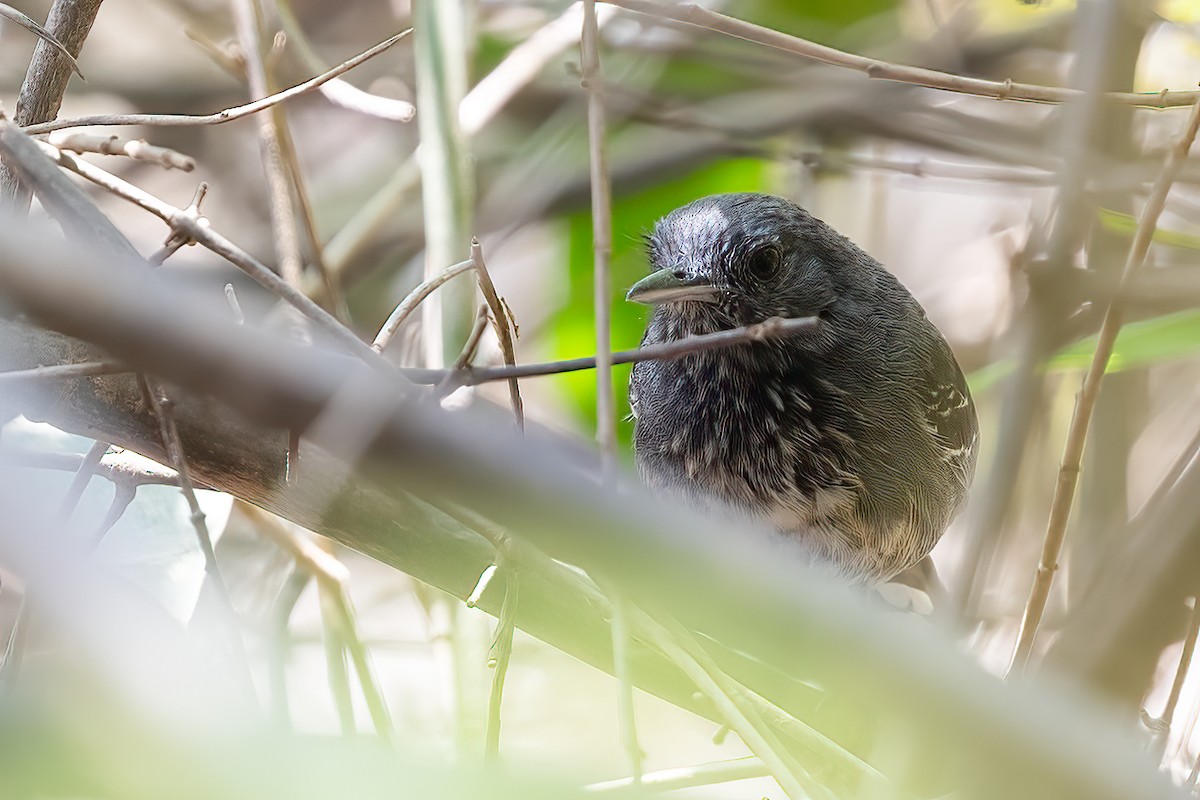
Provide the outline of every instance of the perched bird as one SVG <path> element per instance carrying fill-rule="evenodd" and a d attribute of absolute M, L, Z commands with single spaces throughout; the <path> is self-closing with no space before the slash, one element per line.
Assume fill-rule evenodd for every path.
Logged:
<path fill-rule="evenodd" d="M 976 413 L 964 377 L 947 343 L 909 292 L 879 263 L 826 224 L 786 199 L 758 194 L 722 194 L 698 200 L 660 219 L 647 243 L 653 271 L 629 290 L 628 299 L 653 306 L 643 346 L 749 325 L 771 318 L 817 317 L 815 327 L 798 334 L 685 355 L 675 360 L 636 363 L 628 392 L 635 419 L 635 453 L 640 475 L 649 487 L 703 504 L 717 504 L 761 519 L 783 533 L 799 537 L 815 554 L 855 581 L 879 583 L 918 563 L 930 552 L 964 502 L 974 472 L 978 435 Z"/>

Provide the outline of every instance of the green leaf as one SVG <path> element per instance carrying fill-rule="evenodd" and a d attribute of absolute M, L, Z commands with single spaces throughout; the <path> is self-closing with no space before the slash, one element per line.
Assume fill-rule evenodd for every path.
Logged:
<path fill-rule="evenodd" d="M 1130 215 L 1109 209 L 1099 207 L 1098 216 L 1102 226 L 1111 231 L 1132 238 L 1136 231 L 1138 223 L 1137 219 Z M 1157 244 L 1193 250 L 1200 250 L 1200 237 L 1186 233 L 1157 228 L 1152 237 L 1152 241 Z"/>
<path fill-rule="evenodd" d="M 1200 355 L 1200 310 L 1189 310 L 1124 325 L 1118 336 L 1106 372 L 1114 372 L 1150 366 Z M 1088 369 L 1095 351 L 1097 336 L 1092 336 L 1059 350 L 1046 364 L 1046 371 L 1057 372 Z M 1014 367 L 1012 360 L 1004 360 L 984 367 L 967 377 L 973 392 L 980 393 L 989 389 L 1011 371 Z"/>

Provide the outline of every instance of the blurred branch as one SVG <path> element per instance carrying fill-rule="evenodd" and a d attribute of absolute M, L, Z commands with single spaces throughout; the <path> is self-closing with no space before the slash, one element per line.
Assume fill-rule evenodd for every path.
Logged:
<path fill-rule="evenodd" d="M 465 0 L 416 0 L 412 8 L 417 103 L 421 110 L 417 118 L 421 146 L 413 158 L 420 168 L 425 239 L 424 278 L 429 281 L 446 265 L 463 257 L 473 228 L 475 179 L 470 157 L 469 135 L 459 123 L 460 106 L 467 91 L 467 66 L 472 45 L 468 41 L 468 16 L 473 5 Z M 474 308 L 473 290 L 451 286 L 428 301 L 423 309 L 421 335 L 425 366 L 439 367 L 451 362 L 465 342 Z"/>
<path fill-rule="evenodd" d="M 1123 323 L 1123 312 L 1119 304 L 1113 303 L 1106 310 L 1091 364 L 1083 382 L 1069 428 L 1048 522 L 1040 561 L 1023 618 L 1010 670 L 1020 673 L 1028 662 L 1039 625 L 1047 602 L 1065 537 L 1081 466 L 1082 456 L 1093 412 L 1117 336 Z M 1169 155 L 1145 205 L 1122 272 L 1118 295 L 1143 265 L 1158 221 L 1181 164 L 1185 161 L 1200 127 L 1200 100 L 1193 107 L 1185 128 Z"/>
<path fill-rule="evenodd" d="M 623 790 L 636 785 L 653 792 L 669 792 L 684 789 L 769 776 L 770 772 L 760 759 L 751 756 L 688 767 L 668 769 L 637 776 L 595 783 L 588 786 L 587 791 L 601 793 Z"/>
<path fill-rule="evenodd" d="M 600 454 L 602 478 L 607 484 L 615 480 L 616 462 L 616 420 L 614 386 L 611 371 L 611 295 L 610 262 L 612 247 L 612 226 L 611 193 L 606 140 L 604 81 L 600 66 L 598 25 L 594 0 L 584 0 L 581 40 L 582 84 L 587 96 L 587 117 L 593 248 L 593 307 L 597 360 L 596 414 L 597 420 L 596 437 Z"/>
<path fill-rule="evenodd" d="M 52 120 L 59 111 L 74 65 L 73 57 L 78 56 L 99 10 L 102 0 L 54 0 L 47 18 L 46 28 L 52 44 L 40 38 L 36 46 L 18 97 L 14 119 L 16 125 L 29 125 Z M 30 189 L 19 185 L 13 166 L 4 159 L 0 164 L 0 208 L 10 207 L 22 213 L 29 208 Z"/>
<path fill-rule="evenodd" d="M 402 495 L 396 487 L 432 488 L 468 502 L 555 559 L 604 575 L 635 597 L 649 593 L 669 612 L 706 635 L 727 662 L 755 675 L 755 663 L 801 672 L 822 685 L 824 700 L 853 695 L 873 710 L 902 714 L 916 751 L 933 763 L 943 754 L 946 732 L 971 728 L 973 736 L 959 739 L 955 776 L 980 797 L 997 797 L 1016 773 L 1025 797 L 1160 798 L 1171 791 L 1103 720 L 1063 696 L 1031 686 L 1003 686 L 971 665 L 931 628 L 882 614 L 820 572 L 810 569 L 779 539 L 700 517 L 631 491 L 618 496 L 597 488 L 558 441 L 506 432 L 481 413 L 448 414 L 397 391 L 392 381 L 344 356 L 302 347 L 229 322 L 227 312 L 183 301 L 155 273 L 81 263 L 76 250 L 0 228 L 0 287 L 35 320 L 81 336 L 146 370 L 207 393 L 242 412 L 213 417 L 213 402 L 192 422 L 189 452 L 208 479 L 463 597 L 491 558 L 491 544 Z M 333 439 L 317 438 L 298 487 L 287 487 L 258 452 L 267 437 L 259 426 L 287 429 L 313 420 L 353 375 L 361 375 L 365 390 L 397 403 L 356 480 L 329 473 L 347 468 L 319 450 L 341 446 Z M 606 604 L 575 570 L 552 562 L 523 578 L 518 624 L 610 669 L 609 631 L 601 613 Z M 128 383 L 106 377 L 102 401 L 91 381 L 81 380 L 40 408 L 44 418 L 85 420 L 106 412 L 115 423 Z M 639 656 L 639 666 L 659 665 L 655 687 L 690 708 L 698 707 L 674 666 Z M 12 360 L 22 341 L 49 346 L 60 339 L 0 322 L 1 356 Z M 314 520 L 308 494 L 331 482 L 342 491 L 325 515 Z M 159 448 L 142 440 L 135 417 L 112 440 L 134 443 L 160 457 Z M 794 680 L 777 678 L 774 686 L 756 682 L 766 694 L 779 697 Z M 484 592 L 479 605 L 496 609 L 494 593 Z"/>
<path fill-rule="evenodd" d="M 257 121 L 258 135 L 262 163 L 265 173 L 273 243 L 277 260 L 277 270 L 286 282 L 298 290 L 302 290 L 303 260 L 300 247 L 300 237 L 282 151 L 282 129 L 286 127 L 286 118 L 276 114 L 278 106 L 271 106 L 270 113 L 260 116 Z M 251 96 L 268 96 L 272 89 L 265 64 L 264 49 L 265 45 L 261 7 L 256 0 L 231 0 L 237 34 L 245 65 L 245 71 Z"/>
<path fill-rule="evenodd" d="M 267 290 L 284 300 L 346 347 L 369 363 L 383 368 L 386 363 L 351 331 L 300 291 L 294 288 L 268 267 L 210 228 L 206 220 L 194 208 L 179 209 L 94 165 L 44 144 L 46 159 L 40 159 L 36 153 L 22 152 L 21 163 L 23 169 L 39 169 L 40 163 L 56 163 L 157 216 L 169 225 L 173 233 L 185 241 L 194 241 L 203 245 L 239 268 Z M 74 189 L 68 181 L 64 187 L 52 174 L 40 171 L 36 188 L 43 202 L 52 202 L 54 198 L 74 196 L 67 189 Z M 0 126 L 0 145 L 10 150 L 19 144 L 23 134 L 16 128 Z M 115 231 L 107 220 L 100 214 L 90 227 L 97 235 L 112 238 Z M 140 259 L 126 241 L 122 249 Z"/>
<path fill-rule="evenodd" d="M 185 172 L 193 171 L 196 161 L 191 157 L 168 148 L 148 144 L 144 139 L 133 140 L 114 134 L 97 134 L 82 132 L 63 134 L 57 132 L 49 137 L 50 144 L 58 149 L 79 153 L 89 152 L 107 155 L 121 155 L 135 160 L 159 165 L 167 169 L 178 169 Z"/>
<path fill-rule="evenodd" d="M 1022 252 L 1015 257 L 1016 264 L 1028 270 L 1028 297 L 1012 325 L 1017 366 L 1004 388 L 998 429 L 1005 431 L 996 447 L 982 492 L 977 485 L 969 511 L 970 523 L 963 569 L 954 584 L 955 593 L 968 617 L 975 615 L 979 597 L 998 549 L 1006 518 L 1010 512 L 1027 445 L 1035 420 L 1038 401 L 1044 390 L 1044 374 L 1040 366 L 1059 343 L 1066 318 L 1073 310 L 1055 290 L 1054 282 L 1074 272 L 1073 265 L 1089 221 L 1087 180 L 1100 169 L 1092 141 L 1103 116 L 1102 96 L 1112 78 L 1107 56 L 1119 33 L 1121 0 L 1107 0 L 1076 7 L 1073 46 L 1075 54 L 1072 80 L 1078 87 L 1074 101 L 1063 106 L 1056 144 L 1061 163 L 1051 222 L 1035 226 Z"/>
<path fill-rule="evenodd" d="M 348 588 L 349 572 L 335 556 L 324 550 L 304 529 L 292 529 L 277 517 L 255 506 L 246 504 L 244 510 L 254 523 L 257 530 L 270 539 L 294 559 L 298 568 L 315 579 L 318 586 L 326 638 L 335 643 L 337 652 L 330 664 L 335 674 L 340 662 L 342 673 L 330 677 L 344 729 L 348 713 L 350 722 L 348 734 L 353 732 L 353 713 L 348 704 L 348 687 L 341 686 L 345 675 L 345 653 L 349 653 L 355 666 L 361 688 L 378 735 L 385 741 L 392 741 L 394 734 L 390 714 L 361 636 Z"/>
<path fill-rule="evenodd" d="M 241 635 L 239 620 L 230 598 L 229 592 L 218 565 L 203 511 L 197 499 L 174 415 L 174 403 L 161 387 L 149 379 L 139 376 L 139 382 L 144 381 L 143 392 L 150 400 L 151 410 L 158 423 L 162 445 L 177 476 L 178 484 L 188 506 L 190 517 L 204 561 L 204 571 L 222 616 L 229 644 L 233 670 L 250 697 L 254 696 L 253 683 Z"/>
<path fill-rule="evenodd" d="M 93 115 L 32 124 L 17 122 L 27 134 L 34 135 L 72 127 L 94 126 L 145 125 L 164 127 L 192 126 L 222 124 L 251 115 L 294 97 L 313 91 L 325 83 L 345 73 L 386 50 L 407 36 L 412 30 L 408 30 L 395 35 L 354 57 L 345 61 L 324 73 L 277 93 L 246 104 L 229 108 L 207 115 L 157 114 L 135 114 Z"/>
<path fill-rule="evenodd" d="M 9 383 L 16 383 L 33 380 L 73 378 L 116 374 L 133 371 L 130 367 L 115 361 L 88 361 L 84 362 L 33 367 L 28 369 L 0 371 L 0 386 Z"/>
<path fill-rule="evenodd" d="M 481 131 L 521 89 L 533 81 L 550 61 L 579 40 L 583 3 L 575 2 L 559 16 L 514 47 L 502 61 L 469 91 L 458 106 L 457 113 L 463 136 L 472 137 Z M 418 164 L 423 149 L 418 145 L 409 160 L 399 166 L 386 184 L 362 205 L 356 214 L 329 240 L 326 250 L 331 270 L 339 277 L 346 272 L 353 259 L 381 228 L 394 219 L 394 212 L 421 180 Z M 602 18 L 599 24 L 606 24 L 614 15 L 617 9 L 601 8 L 597 12 Z"/>
<path fill-rule="evenodd" d="M 709 30 L 831 65 L 863 72 L 870 78 L 906 83 L 959 93 L 1006 100 L 1019 100 L 1043 103 L 1064 103 L 1083 96 L 1082 90 L 1012 82 L 1011 79 L 1001 82 L 963 76 L 937 70 L 895 64 L 842 51 L 689 4 L 669 5 L 648 0 L 601 0 L 615 6 Z M 1200 91 L 1163 91 L 1150 93 L 1106 92 L 1103 97 L 1110 102 L 1161 109 L 1192 105 L 1200 98 Z"/>
<path fill-rule="evenodd" d="M 502 551 L 498 551 L 497 565 L 503 569 L 504 585 L 504 596 L 494 638 L 488 657 L 488 665 L 493 671 L 488 706 L 485 748 L 485 760 L 492 764 L 498 759 L 503 691 L 511 657 L 519 599 L 520 575 L 512 560 L 505 557 Z"/>
<path fill-rule="evenodd" d="M 406 101 L 375 95 L 359 89 L 347 81 L 336 78 L 319 87 L 322 95 L 330 102 L 343 108 L 387 120 L 399 122 L 409 122 L 416 113 L 415 106 Z M 322 63 L 295 16 L 289 0 L 277 0 L 275 4 L 280 19 L 290 44 L 294 45 L 301 59 L 309 70 L 316 71 L 322 69 Z"/>

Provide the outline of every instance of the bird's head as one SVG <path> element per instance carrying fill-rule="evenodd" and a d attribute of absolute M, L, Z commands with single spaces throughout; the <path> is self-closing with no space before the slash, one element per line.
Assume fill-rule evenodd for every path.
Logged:
<path fill-rule="evenodd" d="M 840 277 L 830 264 L 846 258 L 846 249 L 871 260 L 823 223 L 786 199 L 758 194 L 724 194 L 703 198 L 676 210 L 658 222 L 648 241 L 649 258 L 653 272 L 630 289 L 626 299 L 655 306 L 658 313 L 676 318 L 691 333 L 700 333 L 757 323 L 774 316 L 787 318 L 822 315 L 841 296 Z"/>

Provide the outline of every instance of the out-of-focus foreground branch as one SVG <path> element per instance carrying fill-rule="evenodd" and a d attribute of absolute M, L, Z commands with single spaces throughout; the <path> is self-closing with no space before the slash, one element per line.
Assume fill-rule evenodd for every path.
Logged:
<path fill-rule="evenodd" d="M 351 359 L 236 326 L 222 307 L 183 297 L 162 277 L 131 263 L 106 263 L 8 226 L 0 232 L 0 287 L 16 306 L 42 325 L 79 338 L 197 395 L 177 406 L 178 424 L 197 478 L 238 495 L 464 598 L 491 558 L 491 544 L 451 519 L 455 503 L 489 516 L 550 556 L 600 574 L 637 601 L 663 608 L 703 635 L 735 678 L 829 734 L 837 724 L 801 707 L 796 697 L 854 698 L 871 718 L 892 717 L 909 732 L 916 762 L 948 768 L 942 756 L 954 736 L 953 780 L 977 797 L 1020 796 L 1163 797 L 1169 790 L 1134 748 L 1085 708 L 1032 685 L 1004 686 L 973 666 L 935 631 L 894 616 L 884 616 L 762 534 L 715 523 L 630 493 L 619 496 L 603 488 L 558 444 L 536 436 L 520 439 L 487 415 L 471 411 L 450 415 L 422 401 L 418 391 Z M 611 654 L 605 601 L 577 571 L 547 558 L 523 574 L 518 626 L 592 663 L 608 668 Z M 163 458 L 150 414 L 141 407 L 131 380 L 109 376 L 66 381 L 34 395 L 6 396 L 6 402 L 57 424 Z M 23 368 L 40 361 L 94 358 L 91 346 L 8 321 L 0 329 L 4 367 Z M 638 684 L 681 705 L 703 711 L 671 663 L 639 644 L 633 648 L 634 676 Z M 308 428 L 315 442 L 295 487 L 282 477 L 285 428 Z M 353 467 L 330 455 L 358 436 L 371 442 L 366 460 Z M 497 614 L 500 598 L 484 593 L 478 604 Z M 445 514 L 407 492 L 421 493 L 451 511 Z M 798 683 L 794 674 L 821 686 L 820 692 Z M 975 731 L 970 743 L 953 732 Z"/>

